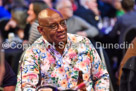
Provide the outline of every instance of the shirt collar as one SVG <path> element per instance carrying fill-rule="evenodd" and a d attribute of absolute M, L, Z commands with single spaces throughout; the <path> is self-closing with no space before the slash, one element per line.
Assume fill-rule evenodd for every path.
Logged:
<path fill-rule="evenodd" d="M 46 48 L 49 49 L 51 48 L 56 49 L 55 46 L 55 44 L 53 44 L 49 43 L 42 35 L 43 39 L 43 41 L 45 45 Z M 66 47 L 70 47 L 72 43 L 72 42 L 70 38 L 68 32 L 67 34 L 67 42 Z"/>
<path fill-rule="evenodd" d="M 43 36 L 43 41 L 45 45 L 45 46 L 47 49 L 54 48 L 55 50 L 55 48 L 54 44 L 49 43 Z"/>

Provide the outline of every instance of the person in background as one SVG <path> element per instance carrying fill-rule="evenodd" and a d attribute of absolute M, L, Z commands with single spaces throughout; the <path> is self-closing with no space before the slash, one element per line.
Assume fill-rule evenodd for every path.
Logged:
<path fill-rule="evenodd" d="M 2 0 L 3 2 L 3 7 L 10 12 L 11 12 L 11 10 L 13 6 L 14 0 Z"/>
<path fill-rule="evenodd" d="M 27 8 L 26 7 L 22 5 L 23 6 L 14 6 L 11 11 L 12 17 L 11 18 L 5 26 L 4 30 L 6 31 L 13 32 L 9 30 L 14 29 L 15 29 L 14 33 L 21 39 L 23 39 L 24 35 L 24 30 L 26 25 L 27 13 Z"/>
<path fill-rule="evenodd" d="M 80 70 L 82 72 L 81 76 L 83 77 L 84 84 L 86 84 L 84 88 L 88 91 L 93 91 L 91 90 L 98 91 L 109 91 L 109 75 L 106 68 L 104 64 L 101 60 L 98 54 L 89 39 L 83 36 L 72 34 L 67 33 L 67 28 L 66 21 L 59 11 L 52 9 L 48 8 L 46 9 L 41 11 L 38 16 L 38 20 L 39 26 L 37 27 L 42 36 L 33 43 L 34 46 L 31 46 L 25 51 L 21 65 L 21 69 L 19 70 L 18 79 L 16 91 L 23 90 L 30 90 L 35 91 L 36 88 L 40 86 L 49 85 L 49 84 L 54 86 L 61 90 L 71 89 L 75 89 L 78 84 L 78 78 Z"/>
<path fill-rule="evenodd" d="M 113 1 L 115 0 L 97 0 L 98 5 L 98 9 L 99 9 L 102 20 L 104 17 L 112 18 L 116 17 L 116 8 L 115 10 L 113 3 L 114 5 Z"/>
<path fill-rule="evenodd" d="M 4 91 L 15 91 L 16 84 L 17 82 L 17 78 L 15 74 L 9 64 L 5 61 L 4 63 L 5 69 L 4 67 L 5 71 L 4 73 L 6 74 L 3 75 L 2 86 Z M 0 74 L 1 74 L 1 73 L 0 72 Z"/>
<path fill-rule="evenodd" d="M 15 74 L 9 64 L 5 61 L 4 54 L 4 48 L 3 50 L 1 45 L 0 46 L 0 87 L 2 85 L 4 91 L 15 91 L 15 87 L 17 82 L 17 79 Z M 2 39 L 0 35 L 0 44 L 3 44 L 2 43 Z M 1 36 L 1 32 L 0 34 Z"/>
<path fill-rule="evenodd" d="M 24 33 L 23 29 L 25 28 L 26 20 L 25 22 L 27 15 L 27 11 L 26 7 L 21 6 L 17 7 L 19 6 L 15 6 L 14 8 L 13 6 L 11 13 L 12 13 L 12 17 L 9 21 L 9 18 L 8 20 L 6 19 L 0 22 L 0 28 L 1 34 L 3 38 L 3 41 L 9 43 L 13 42 L 16 43 L 20 43 L 22 42 L 21 38 L 24 36 L 23 31 Z M 17 74 L 17 73 L 19 58 L 22 52 L 21 48 L 14 48 L 9 47 L 5 49 L 5 58 L 11 66 L 14 72 Z M 11 35 L 13 36 L 10 36 Z"/>
<path fill-rule="evenodd" d="M 125 13 L 121 5 L 121 1 L 119 0 L 115 0 L 113 1 L 113 5 L 117 10 L 116 15 L 117 17 L 121 16 Z"/>
<path fill-rule="evenodd" d="M 136 12 L 134 10 L 134 0 L 121 0 L 121 5 L 122 7 L 125 12 L 125 14 L 117 18 L 117 20 L 114 26 L 113 27 L 112 31 L 110 32 L 108 36 L 113 40 L 114 38 L 114 42 L 122 44 L 123 43 L 127 43 L 129 42 L 122 41 L 119 39 L 123 37 L 121 37 L 125 32 L 125 31 L 129 30 L 127 29 L 134 27 L 132 28 L 136 27 L 136 20 L 135 22 L 136 16 Z M 118 71 L 120 63 L 121 62 L 121 65 L 122 65 L 121 59 L 122 61 L 123 53 L 123 49 L 119 48 L 117 51 L 115 50 L 117 52 L 113 52 L 112 54 L 117 56 L 118 60 L 115 62 L 117 64 L 116 71 Z M 122 69 L 123 66 L 120 66 L 122 67 L 119 69 Z M 120 73 L 119 75 L 121 76 Z M 118 76 L 117 77 L 118 79 Z"/>
<path fill-rule="evenodd" d="M 74 12 L 74 15 L 76 15 L 82 18 L 88 22 L 90 24 L 96 27 L 97 28 L 98 28 L 99 16 L 100 15 L 96 1 L 97 0 L 79 0 L 79 5 L 78 9 Z"/>
<path fill-rule="evenodd" d="M 67 21 L 67 23 L 68 33 L 77 34 L 91 38 L 92 38 L 98 35 L 99 33 L 99 32 L 95 27 L 91 25 L 81 18 L 77 16 L 73 15 L 72 4 L 70 1 L 71 0 L 59 0 L 56 5 L 57 10 L 60 12 Z"/>
<path fill-rule="evenodd" d="M 0 13 L 0 20 L 5 19 L 10 19 L 11 17 L 11 15 L 9 11 L 4 8 L 3 4 L 3 0 L 0 0 L 0 11 L 3 13 Z"/>
<path fill-rule="evenodd" d="M 136 28 L 136 21 L 135 20 L 136 16 L 136 12 L 134 10 L 134 4 L 135 4 L 133 0 L 122 0 L 121 3 L 122 7 L 125 12 L 125 14 L 120 17 L 118 17 L 118 18 L 111 32 L 110 32 L 109 36 L 113 38 L 113 37 L 117 37 L 120 36 L 121 32 L 123 34 L 125 31 L 125 29 L 130 28 L 128 27 L 135 26 Z"/>
<path fill-rule="evenodd" d="M 27 19 L 28 23 L 29 21 L 31 25 L 29 32 L 28 43 L 31 44 L 38 38 L 42 35 L 38 32 L 37 27 L 38 26 L 37 19 L 39 12 L 44 9 L 48 8 L 48 5 L 43 1 L 33 1 L 35 2 L 31 2 L 29 6 L 28 15 L 29 15 Z"/>

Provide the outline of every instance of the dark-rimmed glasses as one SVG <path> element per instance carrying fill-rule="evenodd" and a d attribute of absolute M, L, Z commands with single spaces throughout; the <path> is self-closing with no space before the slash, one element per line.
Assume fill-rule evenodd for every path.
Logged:
<path fill-rule="evenodd" d="M 66 20 L 62 20 L 58 23 L 52 23 L 51 25 L 47 26 L 41 26 L 43 27 L 47 27 L 51 29 L 51 30 L 55 30 L 59 29 L 59 25 L 61 25 L 61 27 L 65 28 L 66 26 Z"/>

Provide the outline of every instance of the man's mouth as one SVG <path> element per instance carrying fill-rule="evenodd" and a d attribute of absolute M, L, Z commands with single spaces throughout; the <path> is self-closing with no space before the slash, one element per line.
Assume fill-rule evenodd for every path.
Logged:
<path fill-rule="evenodd" d="M 64 33 L 62 34 L 57 36 L 57 38 L 62 39 L 66 37 L 66 33 Z"/>

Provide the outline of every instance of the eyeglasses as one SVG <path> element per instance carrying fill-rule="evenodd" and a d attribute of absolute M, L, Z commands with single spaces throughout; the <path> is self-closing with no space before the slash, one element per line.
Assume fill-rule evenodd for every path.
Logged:
<path fill-rule="evenodd" d="M 47 27 L 51 29 L 51 30 L 55 30 L 59 29 L 59 24 L 64 28 L 66 27 L 66 20 L 62 20 L 61 22 L 60 20 L 60 23 L 54 23 L 48 26 L 44 26 L 42 27 Z"/>

